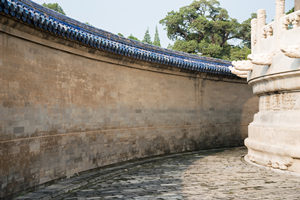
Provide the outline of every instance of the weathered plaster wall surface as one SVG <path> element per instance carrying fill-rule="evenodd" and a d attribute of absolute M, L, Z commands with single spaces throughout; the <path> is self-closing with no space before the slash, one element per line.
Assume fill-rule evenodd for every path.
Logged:
<path fill-rule="evenodd" d="M 218 76 L 179 71 L 175 69 L 107 54 L 80 46 L 75 43 L 53 37 L 2 17 L 0 32 L 0 197 L 14 193 L 58 178 L 71 176 L 79 172 L 122 161 L 156 155 L 201 149 L 243 145 L 243 140 L 247 135 L 247 127 L 257 109 L 257 99 L 253 97 L 251 89 L 244 81 Z"/>

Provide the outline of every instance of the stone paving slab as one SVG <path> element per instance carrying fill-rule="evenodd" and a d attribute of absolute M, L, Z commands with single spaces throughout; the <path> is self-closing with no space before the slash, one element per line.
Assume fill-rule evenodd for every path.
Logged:
<path fill-rule="evenodd" d="M 194 152 L 154 158 L 128 163 L 122 165 L 109 168 L 105 168 L 89 172 L 73 178 L 61 181 L 55 184 L 17 198 L 18 200 L 23 199 L 64 199 L 68 200 L 101 199 L 131 199 L 135 200 L 158 199 L 174 200 L 179 199 L 197 200 L 202 199 L 208 200 L 213 199 L 270 199 L 274 200 L 279 199 L 300 199 L 300 177 L 289 174 L 279 173 L 252 165 L 244 161 L 243 157 L 246 153 L 246 148 L 235 148 L 233 149 L 225 149 Z"/>

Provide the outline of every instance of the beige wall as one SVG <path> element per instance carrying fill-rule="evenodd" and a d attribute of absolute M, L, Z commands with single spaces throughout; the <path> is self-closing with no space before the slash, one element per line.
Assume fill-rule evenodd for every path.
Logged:
<path fill-rule="evenodd" d="M 244 81 L 218 76 L 181 72 L 177 69 L 138 61 L 107 54 L 80 46 L 74 43 L 59 39 L 9 20 L 2 17 L 0 27 L 0 197 L 62 177 L 71 176 L 75 173 L 122 161 L 156 155 L 211 148 L 235 146 L 242 145 L 244 139 L 247 135 L 247 127 L 257 109 L 257 99 L 253 97 L 251 89 Z"/>

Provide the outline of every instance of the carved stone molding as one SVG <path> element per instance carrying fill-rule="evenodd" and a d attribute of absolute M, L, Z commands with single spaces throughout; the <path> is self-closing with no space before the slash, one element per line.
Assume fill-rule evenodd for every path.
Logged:
<path fill-rule="evenodd" d="M 292 29 L 298 27 L 299 27 L 300 17 L 300 12 L 299 10 L 295 12 L 285 16 L 281 19 L 282 21 L 282 26 L 284 30 Z"/>
<path fill-rule="evenodd" d="M 236 70 L 243 71 L 247 71 L 247 72 L 252 70 L 253 69 L 253 65 L 251 61 L 249 60 L 243 60 L 239 61 L 233 61 L 232 64 Z"/>
<path fill-rule="evenodd" d="M 229 68 L 233 74 L 237 75 L 239 77 L 243 78 L 247 78 L 248 72 L 249 71 L 244 71 L 238 70 L 233 67 L 229 67 Z"/>
<path fill-rule="evenodd" d="M 271 65 L 272 63 L 272 59 L 274 55 L 274 53 L 269 53 L 267 54 L 252 54 L 248 55 L 248 59 L 254 64 L 259 65 Z"/>
<path fill-rule="evenodd" d="M 281 48 L 281 51 L 287 56 L 291 58 L 300 58 L 300 45 L 292 45 L 285 47 Z"/>
<path fill-rule="evenodd" d="M 266 95 L 260 96 L 259 103 L 259 109 L 262 111 L 278 111 L 299 110 L 300 108 L 300 94 L 298 93 L 280 93 L 278 94 Z"/>
<path fill-rule="evenodd" d="M 261 94 L 265 94 L 277 92 L 288 91 L 300 91 L 300 82 L 298 77 L 300 76 L 300 70 L 292 70 L 294 71 L 285 72 L 274 74 L 267 75 L 262 77 L 256 77 L 258 78 L 248 80 L 248 84 L 252 86 L 253 88 L 253 93 L 257 95 L 261 96 Z"/>

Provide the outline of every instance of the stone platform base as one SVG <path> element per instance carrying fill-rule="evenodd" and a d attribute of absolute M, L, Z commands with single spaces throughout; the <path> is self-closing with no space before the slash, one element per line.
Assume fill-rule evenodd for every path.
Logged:
<path fill-rule="evenodd" d="M 254 116 L 254 120 L 248 127 L 248 137 L 245 141 L 245 144 L 248 148 L 248 153 L 247 157 L 253 162 L 257 164 L 277 169 L 300 173 L 300 94 L 297 88 L 287 87 L 289 82 L 296 83 L 300 83 L 299 74 L 283 74 L 285 73 L 259 79 L 252 82 L 254 93 L 259 96 L 259 112 Z"/>
<path fill-rule="evenodd" d="M 273 171 L 280 174 L 286 175 L 290 175 L 294 177 L 300 177 L 300 173 L 290 171 L 286 170 L 276 169 L 272 167 L 259 164 L 258 164 L 254 162 L 249 159 L 249 155 L 245 155 L 244 157 L 244 161 L 245 161 L 250 164 L 254 166 L 259 168 L 268 170 Z"/>
<path fill-rule="evenodd" d="M 285 170 L 298 173 L 300 174 L 300 151 L 299 147 L 300 135 L 300 128 L 290 125 L 285 120 L 286 126 L 278 122 L 277 126 L 266 125 L 262 125 L 255 122 L 249 126 L 249 137 L 245 140 L 245 144 L 248 149 L 248 153 L 247 157 L 250 161 L 263 166 L 270 167 L 276 169 Z M 260 118 L 262 115 L 258 114 L 260 117 L 256 116 L 256 119 Z M 284 119 L 281 120 L 284 121 Z"/>

